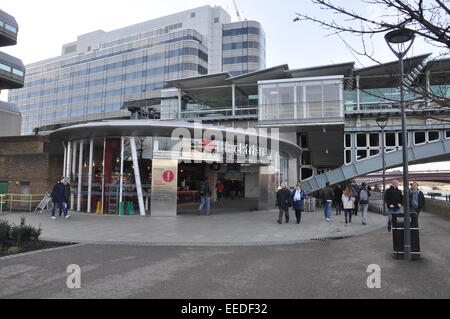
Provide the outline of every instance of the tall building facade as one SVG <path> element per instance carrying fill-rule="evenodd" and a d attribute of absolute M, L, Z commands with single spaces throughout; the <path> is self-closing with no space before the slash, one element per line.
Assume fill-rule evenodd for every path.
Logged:
<path fill-rule="evenodd" d="M 21 60 L 0 51 L 0 91 L 3 89 L 13 89 L 22 88 L 24 85 L 25 68 Z M 21 115 L 15 104 L 0 101 L 0 136 L 20 135 L 21 129 Z M 14 17 L 1 10 L 0 11 L 0 46 L 8 46 L 17 44 L 18 25 Z"/>
<path fill-rule="evenodd" d="M 256 71 L 265 67 L 265 38 L 263 29 L 259 23 L 252 21 L 232 23 L 230 15 L 220 7 L 204 6 L 108 32 L 100 30 L 79 36 L 77 41 L 63 45 L 61 56 L 26 65 L 27 72 L 24 89 L 9 93 L 9 102 L 17 104 L 23 116 L 22 134 L 30 134 L 34 128 L 45 127 L 55 128 L 69 124 L 96 120 L 129 117 L 128 105 L 136 101 L 159 112 L 158 99 L 161 95 L 159 90 L 171 87 L 167 81 L 180 78 L 185 78 L 228 71 L 239 74 Z"/>
<path fill-rule="evenodd" d="M 236 76 L 265 68 L 266 65 L 265 60 L 265 35 L 262 26 L 257 21 L 241 21 L 224 25 L 223 32 L 223 71 L 228 71 L 232 76 Z"/>

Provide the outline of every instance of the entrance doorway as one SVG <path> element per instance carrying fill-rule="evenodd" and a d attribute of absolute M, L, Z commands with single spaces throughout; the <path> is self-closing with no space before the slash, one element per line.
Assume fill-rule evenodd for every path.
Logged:
<path fill-rule="evenodd" d="M 7 194 L 8 192 L 8 182 L 0 182 L 0 194 Z M 7 197 L 5 196 L 2 197 L 0 196 L 0 205 L 2 205 L 2 211 L 3 210 L 5 210 L 7 206 L 6 200 L 7 202 Z M 2 204 L 1 204 L 2 201 L 4 203 Z"/>

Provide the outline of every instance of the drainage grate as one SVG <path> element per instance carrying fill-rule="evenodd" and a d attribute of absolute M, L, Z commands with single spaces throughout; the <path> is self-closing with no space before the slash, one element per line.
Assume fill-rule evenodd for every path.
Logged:
<path fill-rule="evenodd" d="M 318 241 L 323 242 L 331 240 L 339 240 L 349 238 L 353 236 L 341 236 L 339 237 L 330 237 L 316 238 L 312 238 L 311 241 Z"/>

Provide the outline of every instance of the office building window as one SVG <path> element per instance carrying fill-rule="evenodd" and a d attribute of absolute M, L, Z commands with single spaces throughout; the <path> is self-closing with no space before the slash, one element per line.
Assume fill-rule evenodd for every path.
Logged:
<path fill-rule="evenodd" d="M 223 32 L 223 36 L 231 36 L 247 34 L 254 34 L 258 35 L 260 34 L 260 30 L 259 28 L 251 27 L 244 27 L 246 28 L 241 28 L 225 30 Z"/>
<path fill-rule="evenodd" d="M 223 61 L 224 64 L 246 63 L 250 62 L 259 63 L 260 60 L 258 56 L 240 56 L 236 57 L 232 57 L 224 58 Z"/>
<path fill-rule="evenodd" d="M 192 12 L 190 16 L 192 17 L 190 18 L 195 18 L 196 17 L 196 13 L 194 12 Z"/>

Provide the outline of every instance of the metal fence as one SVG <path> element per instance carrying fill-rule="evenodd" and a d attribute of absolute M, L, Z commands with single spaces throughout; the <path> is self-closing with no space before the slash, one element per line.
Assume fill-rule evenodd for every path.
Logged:
<path fill-rule="evenodd" d="M 24 212 L 25 211 L 32 212 L 39 204 L 45 196 L 45 194 L 14 194 L 9 193 L 5 194 L 0 194 L 0 214 L 6 211 L 12 212 L 13 211 L 20 211 Z"/>

